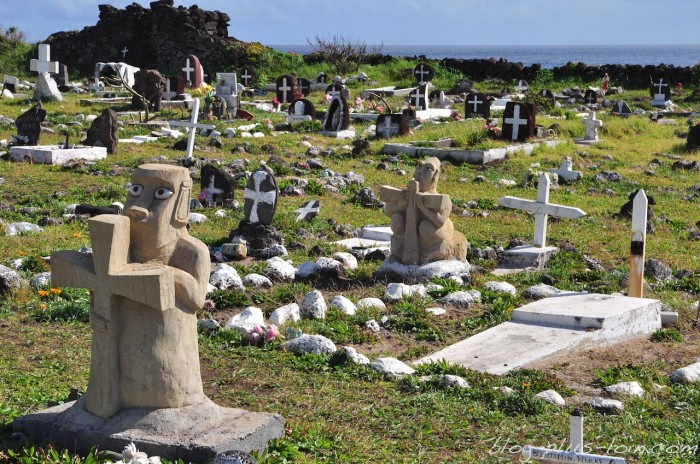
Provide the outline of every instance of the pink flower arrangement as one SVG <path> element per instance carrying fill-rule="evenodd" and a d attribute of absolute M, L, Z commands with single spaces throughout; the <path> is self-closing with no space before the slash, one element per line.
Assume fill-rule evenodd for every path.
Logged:
<path fill-rule="evenodd" d="M 210 299 L 206 299 L 204 302 L 203 307 L 204 310 L 208 311 L 212 311 L 216 309 L 216 306 L 214 301 Z"/>
<path fill-rule="evenodd" d="M 283 338 L 283 336 L 281 335 L 277 326 L 273 324 L 270 324 L 265 328 L 259 325 L 255 325 L 248 334 L 248 338 L 251 345 L 255 345 L 256 346 L 260 345 L 264 342 L 269 343 L 279 338 Z"/>

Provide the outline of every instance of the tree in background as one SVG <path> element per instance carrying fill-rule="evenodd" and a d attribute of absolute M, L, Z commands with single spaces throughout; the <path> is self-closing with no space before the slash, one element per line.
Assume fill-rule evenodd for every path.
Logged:
<path fill-rule="evenodd" d="M 19 30 L 13 26 L 6 28 L 0 25 L 0 69 L 5 73 L 9 74 L 24 75 L 28 75 L 28 66 L 29 60 L 36 47 L 25 42 L 26 36 L 24 32 Z"/>
<path fill-rule="evenodd" d="M 381 50 L 382 46 L 372 46 L 369 52 L 367 45 L 362 41 L 341 35 L 334 35 L 333 37 L 327 38 L 316 35 L 314 43 L 307 39 L 307 43 L 313 48 L 314 52 L 320 55 L 335 67 L 337 72 L 342 75 L 352 72 L 357 71 L 368 55 L 378 54 Z"/>

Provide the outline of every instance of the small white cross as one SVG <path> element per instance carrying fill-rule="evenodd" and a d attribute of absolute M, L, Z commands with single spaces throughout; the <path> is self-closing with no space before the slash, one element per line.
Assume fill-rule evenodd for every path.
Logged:
<path fill-rule="evenodd" d="M 167 100 L 172 100 L 177 94 L 171 90 L 171 83 L 170 78 L 166 78 L 165 87 L 165 92 L 163 92 L 163 97 Z"/>
<path fill-rule="evenodd" d="M 181 121 L 169 121 L 169 126 L 186 127 L 189 129 L 188 136 L 188 141 L 186 155 L 186 160 L 191 159 L 193 151 L 195 138 L 195 128 L 214 129 L 215 125 L 201 124 L 197 124 L 200 102 L 201 101 L 196 97 L 193 101 L 191 120 L 189 122 Z"/>
<path fill-rule="evenodd" d="M 594 104 L 597 102 L 597 98 L 595 94 L 592 92 L 590 92 L 587 99 L 587 103 L 590 105 Z"/>
<path fill-rule="evenodd" d="M 576 219 L 585 215 L 586 213 L 578 208 L 549 203 L 550 180 L 548 174 L 542 173 L 538 178 L 537 201 L 527 200 L 508 196 L 500 198 L 498 203 L 505 207 L 522 210 L 534 213 L 535 217 L 535 230 L 533 243 L 537 247 L 545 247 L 546 242 L 547 224 L 548 215 Z"/>
<path fill-rule="evenodd" d="M 472 111 L 473 113 L 477 113 L 479 105 L 484 103 L 483 101 L 479 100 L 477 94 L 474 94 L 474 95 L 472 100 L 468 100 L 468 103 L 473 106 L 473 110 Z"/>
<path fill-rule="evenodd" d="M 195 71 L 195 70 L 190 63 L 190 59 L 188 57 L 186 60 L 186 66 L 181 69 L 185 73 L 186 77 L 186 82 L 192 82 L 191 76 L 191 72 Z"/>
<path fill-rule="evenodd" d="M 288 103 L 287 92 L 292 90 L 292 88 L 288 85 L 286 76 L 282 82 L 282 86 L 280 86 L 278 90 L 282 92 L 283 98 L 282 102 L 280 103 Z"/>
<path fill-rule="evenodd" d="M 127 50 L 129 49 L 125 46 L 123 50 L 121 52 L 123 56 L 123 60 L 124 59 L 129 50 Z"/>
<path fill-rule="evenodd" d="M 663 92 L 663 87 L 667 87 L 668 85 L 669 84 L 663 82 L 662 78 L 658 83 L 653 85 L 653 87 L 658 87 L 658 94 L 655 95 L 655 99 L 665 99 L 665 95 Z M 657 97 L 661 97 L 662 98 L 657 98 Z"/>
<path fill-rule="evenodd" d="M 39 60 L 33 59 L 30 60 L 30 70 L 39 73 L 50 73 L 57 74 L 59 71 L 59 63 L 50 61 L 50 46 L 47 44 L 39 44 L 38 49 Z"/>
<path fill-rule="evenodd" d="M 513 112 L 513 118 L 505 118 L 504 121 L 507 124 L 511 124 L 513 128 L 512 131 L 512 140 L 517 140 L 519 133 L 519 127 L 522 125 L 527 125 L 529 120 L 520 118 L 520 105 L 515 105 Z"/>
<path fill-rule="evenodd" d="M 298 222 L 304 220 L 306 220 L 309 215 L 314 215 L 310 219 L 316 216 L 320 211 L 320 200 L 314 200 L 309 202 L 308 202 L 303 206 L 293 211 L 298 214 L 296 221 Z"/>
<path fill-rule="evenodd" d="M 246 188 L 244 192 L 244 199 L 249 199 L 254 201 L 250 212 L 249 222 L 253 224 L 259 223 L 258 208 L 259 203 L 263 203 L 273 205 L 276 199 L 276 192 L 272 191 L 264 192 L 260 191 L 260 185 L 266 177 L 266 173 L 263 171 L 257 171 L 252 174 L 254 185 L 254 191 Z"/>
<path fill-rule="evenodd" d="M 249 86 L 250 80 L 253 77 L 250 72 L 248 68 L 246 68 L 245 67 L 244 72 L 241 77 L 242 77 L 243 82 L 246 87 Z"/>

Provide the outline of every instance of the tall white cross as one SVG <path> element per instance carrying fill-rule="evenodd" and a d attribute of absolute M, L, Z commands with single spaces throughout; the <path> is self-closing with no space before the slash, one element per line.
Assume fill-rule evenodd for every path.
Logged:
<path fill-rule="evenodd" d="M 127 50 L 129 49 L 125 46 L 123 50 L 121 52 L 123 56 L 123 60 L 124 59 L 129 50 Z"/>
<path fill-rule="evenodd" d="M 200 102 L 199 98 L 195 98 L 193 101 L 191 120 L 189 122 L 183 121 L 169 121 L 169 126 L 184 127 L 188 128 L 188 139 L 186 155 L 186 160 L 190 160 L 192 156 L 194 145 L 196 131 L 194 130 L 197 128 L 210 129 L 214 129 L 215 125 L 203 124 L 197 124 Z"/>
<path fill-rule="evenodd" d="M 251 74 L 248 68 L 246 68 L 245 67 L 244 72 L 241 77 L 245 86 L 248 87 L 250 83 L 250 78 L 251 80 L 253 76 Z"/>
<path fill-rule="evenodd" d="M 472 113 L 477 113 L 479 105 L 484 103 L 483 101 L 479 100 L 477 94 L 474 94 L 473 98 L 472 100 L 468 100 L 468 104 L 472 105 L 473 107 Z"/>
<path fill-rule="evenodd" d="M 186 60 L 186 66 L 181 69 L 185 73 L 187 82 L 192 82 L 191 75 L 190 77 L 191 72 L 195 71 L 195 70 L 190 63 L 190 59 L 188 57 Z"/>
<path fill-rule="evenodd" d="M 535 219 L 534 245 L 537 247 L 546 247 L 547 219 L 549 215 L 574 219 L 580 218 L 587 213 L 578 208 L 549 203 L 550 180 L 548 174 L 542 173 L 538 178 L 537 201 L 527 200 L 508 196 L 500 198 L 498 203 L 505 207 L 522 210 L 534 213 Z"/>
<path fill-rule="evenodd" d="M 39 73 L 50 73 L 57 74 L 59 71 L 59 63 L 50 61 L 50 46 L 47 44 L 38 44 L 38 51 L 39 59 L 30 59 L 30 70 Z"/>
<path fill-rule="evenodd" d="M 287 92 L 292 90 L 292 88 L 288 85 L 287 80 L 287 78 L 283 78 L 282 85 L 278 89 L 281 93 L 282 91 L 283 99 L 282 103 L 288 103 Z"/>
<path fill-rule="evenodd" d="M 246 188 L 244 192 L 244 199 L 249 199 L 253 201 L 250 213 L 249 222 L 253 224 L 259 223 L 258 209 L 259 203 L 263 203 L 273 205 L 276 199 L 276 193 L 274 190 L 266 192 L 260 191 L 260 186 L 266 177 L 266 173 L 263 171 L 257 171 L 252 174 L 254 185 L 254 191 Z"/>
<path fill-rule="evenodd" d="M 603 122 L 595 118 L 596 114 L 594 111 L 589 111 L 589 116 L 582 121 L 585 126 L 585 140 L 598 140 L 597 128 L 603 126 Z"/>
<path fill-rule="evenodd" d="M 519 133 L 519 127 L 522 125 L 527 125 L 529 120 L 520 118 L 520 105 L 515 105 L 513 112 L 513 118 L 505 118 L 504 122 L 512 125 L 513 129 L 512 130 L 512 140 L 517 140 Z"/>
<path fill-rule="evenodd" d="M 419 81 L 421 82 L 425 82 L 424 76 L 430 74 L 429 70 L 425 70 L 425 68 L 424 64 L 421 64 L 419 69 L 415 70 L 415 74 L 420 76 Z"/>

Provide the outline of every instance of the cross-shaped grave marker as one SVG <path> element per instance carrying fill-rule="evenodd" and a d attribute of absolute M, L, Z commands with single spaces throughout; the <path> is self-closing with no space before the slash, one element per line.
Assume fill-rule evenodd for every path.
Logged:
<path fill-rule="evenodd" d="M 188 161 L 191 159 L 194 147 L 195 135 L 195 128 L 214 130 L 216 126 L 208 124 L 197 124 L 200 102 L 198 98 L 193 99 L 193 104 L 191 118 L 190 122 L 184 121 L 169 121 L 169 126 L 184 127 L 189 129 L 186 156 L 185 160 Z"/>
<path fill-rule="evenodd" d="M 425 65 L 424 64 L 420 64 L 418 69 L 414 71 L 417 76 L 419 76 L 419 82 L 424 82 L 426 81 L 425 76 L 429 76 L 430 75 L 430 71 L 426 69 Z"/>
<path fill-rule="evenodd" d="M 269 176 L 265 171 L 257 171 L 252 174 L 254 185 L 253 190 L 247 187 L 244 191 L 244 199 L 251 200 L 253 203 L 250 210 L 249 221 L 252 224 L 260 223 L 260 220 L 258 210 L 260 203 L 264 203 L 270 205 L 274 208 L 275 203 L 277 200 L 277 193 L 275 190 L 265 191 L 260 190 L 262 182 Z"/>
<path fill-rule="evenodd" d="M 47 44 L 38 44 L 38 51 L 39 59 L 30 59 L 30 70 L 39 73 L 50 73 L 57 74 L 59 71 L 59 63 L 50 61 L 50 46 Z"/>
<path fill-rule="evenodd" d="M 414 107 L 417 109 L 428 109 L 428 86 L 426 83 L 425 87 L 425 94 L 420 93 L 423 86 L 419 86 L 415 89 L 415 93 L 413 97 L 414 101 Z"/>
<path fill-rule="evenodd" d="M 658 93 L 654 95 L 654 99 L 659 100 L 665 100 L 666 98 L 665 92 L 663 90 L 664 87 L 668 87 L 669 85 L 668 83 L 664 83 L 664 79 L 662 78 L 661 78 L 658 83 L 654 84 L 653 87 L 657 87 L 658 89 Z"/>
<path fill-rule="evenodd" d="M 192 82 L 191 75 L 191 73 L 195 71 L 195 70 L 191 63 L 189 58 L 187 58 L 186 61 L 186 65 L 181 70 L 185 73 L 187 82 Z"/>
<path fill-rule="evenodd" d="M 508 196 L 500 198 L 498 203 L 505 207 L 522 210 L 534 213 L 535 219 L 534 246 L 542 248 L 546 246 L 547 220 L 548 216 L 563 217 L 573 219 L 577 219 L 587 214 L 578 208 L 549 203 L 550 180 L 547 173 L 542 173 L 538 178 L 537 201 L 527 200 Z"/>
<path fill-rule="evenodd" d="M 310 220 L 317 216 L 319 214 L 321 205 L 319 200 L 312 200 L 303 205 L 302 207 L 295 210 L 294 212 L 297 213 L 296 222 Z"/>
<path fill-rule="evenodd" d="M 478 98 L 478 94 L 474 94 L 472 99 L 468 100 L 468 104 L 472 105 L 472 112 L 477 114 L 479 105 L 483 104 L 484 102 Z"/>
<path fill-rule="evenodd" d="M 597 98 L 595 94 L 596 93 L 590 92 L 587 97 L 586 100 L 586 101 L 588 105 L 592 105 L 597 103 Z"/>
<path fill-rule="evenodd" d="M 177 96 L 177 93 L 171 90 L 171 82 L 170 78 L 166 78 L 165 83 L 165 91 L 162 93 L 162 97 L 167 100 L 171 100 Z"/>
<path fill-rule="evenodd" d="M 209 184 L 204 190 L 205 192 L 205 199 L 209 207 L 215 206 L 216 202 L 214 200 L 214 195 L 219 195 L 225 193 L 224 190 L 215 186 L 215 175 L 211 174 Z"/>
<path fill-rule="evenodd" d="M 596 119 L 596 112 L 592 111 L 589 111 L 588 118 L 583 119 L 583 123 L 585 127 L 585 136 L 584 140 L 598 140 L 597 128 L 603 126 L 603 121 Z"/>
<path fill-rule="evenodd" d="M 515 105 L 513 112 L 513 118 L 504 118 L 504 123 L 511 124 L 513 128 L 512 133 L 512 140 L 518 140 L 519 130 L 519 126 L 528 126 L 528 119 L 524 119 L 520 118 L 520 105 Z"/>
<path fill-rule="evenodd" d="M 283 98 L 282 103 L 288 103 L 289 101 L 288 96 L 288 92 L 292 91 L 292 87 L 288 84 L 286 76 L 282 81 L 282 85 L 277 89 L 281 92 L 282 92 Z"/>
<path fill-rule="evenodd" d="M 125 57 L 129 50 L 128 49 L 125 44 L 123 51 L 122 49 L 121 51 L 122 55 L 122 59 L 125 59 Z"/>
<path fill-rule="evenodd" d="M 245 87 L 249 87 L 250 84 L 253 76 L 249 69 L 247 68 L 248 67 L 244 68 L 243 74 L 241 76 L 242 82 Z"/>

